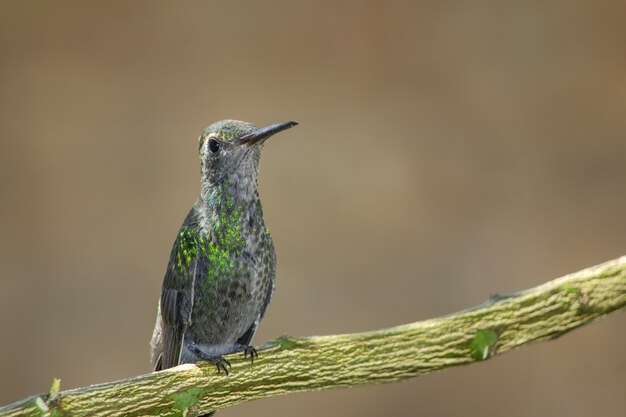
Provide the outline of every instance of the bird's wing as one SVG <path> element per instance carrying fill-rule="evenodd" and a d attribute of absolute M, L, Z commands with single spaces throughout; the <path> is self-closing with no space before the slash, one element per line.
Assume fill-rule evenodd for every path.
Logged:
<path fill-rule="evenodd" d="M 153 354 L 155 370 L 165 369 L 179 365 L 185 331 L 189 325 L 193 303 L 193 291 L 198 261 L 198 245 L 195 234 L 197 230 L 195 219 L 195 211 L 192 209 L 185 221 L 174 243 L 163 283 L 162 292 L 160 300 L 160 321 L 157 319 L 157 327 L 160 323 L 160 343 L 161 349 Z"/>
<path fill-rule="evenodd" d="M 154 370 L 161 370 L 161 359 L 163 351 L 162 334 L 161 315 L 160 298 L 159 298 L 157 311 L 157 315 L 152 337 L 151 339 L 150 346 L 151 361 L 153 365 Z"/>

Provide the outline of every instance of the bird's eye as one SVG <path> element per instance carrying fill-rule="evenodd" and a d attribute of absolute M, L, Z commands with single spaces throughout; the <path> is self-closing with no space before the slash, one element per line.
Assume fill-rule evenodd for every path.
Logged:
<path fill-rule="evenodd" d="M 211 152 L 214 153 L 218 152 L 220 148 L 220 145 L 218 141 L 214 139 L 210 139 L 208 143 L 208 147 Z"/>

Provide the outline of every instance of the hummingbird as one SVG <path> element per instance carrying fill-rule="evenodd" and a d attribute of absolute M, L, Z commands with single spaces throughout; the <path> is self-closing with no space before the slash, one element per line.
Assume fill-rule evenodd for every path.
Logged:
<path fill-rule="evenodd" d="M 250 344 L 274 293 L 276 260 L 274 245 L 264 221 L 258 186 L 258 174 L 261 151 L 265 141 L 273 135 L 298 124 L 292 121 L 277 123 L 261 128 L 247 122 L 223 119 L 208 126 L 199 137 L 200 180 L 200 195 L 184 220 L 173 245 L 164 278 L 151 345 L 151 356 L 155 372 L 182 364 L 208 360 L 216 366 L 218 373 L 222 371 L 227 375 L 230 364 L 223 356 L 231 353 L 242 352 L 253 361 L 259 355 Z"/>

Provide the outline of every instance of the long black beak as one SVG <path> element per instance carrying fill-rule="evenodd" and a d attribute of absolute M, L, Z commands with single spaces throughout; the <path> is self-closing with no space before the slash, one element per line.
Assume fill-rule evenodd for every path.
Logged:
<path fill-rule="evenodd" d="M 236 142 L 241 145 L 246 144 L 250 146 L 264 141 L 273 135 L 280 132 L 295 126 L 299 123 L 293 121 L 288 121 L 274 124 L 261 128 L 255 130 L 241 137 Z"/>

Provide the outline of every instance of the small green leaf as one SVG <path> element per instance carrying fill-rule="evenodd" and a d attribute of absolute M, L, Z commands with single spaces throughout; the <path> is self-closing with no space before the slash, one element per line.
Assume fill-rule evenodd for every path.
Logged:
<path fill-rule="evenodd" d="M 51 397 L 55 397 L 59 394 L 60 390 L 60 386 L 61 380 L 57 378 L 54 378 L 49 392 L 50 396 Z"/>
<path fill-rule="evenodd" d="M 475 360 L 484 360 L 493 354 L 494 347 L 498 340 L 498 336 L 495 331 L 491 330 L 479 330 L 475 335 L 470 345 L 470 348 L 472 356 Z"/>
<path fill-rule="evenodd" d="M 40 415 L 44 416 L 45 415 L 49 412 L 49 408 L 48 407 L 41 397 L 37 397 L 34 402 L 37 409 L 40 414 Z"/>
<path fill-rule="evenodd" d="M 285 350 L 289 350 L 294 348 L 297 346 L 295 341 L 289 337 L 285 336 L 280 338 L 280 345 L 281 349 Z"/>
<path fill-rule="evenodd" d="M 204 394 L 205 390 L 199 387 L 192 387 L 187 390 L 173 395 L 174 404 L 173 408 L 182 412 L 182 415 L 186 415 L 188 409 L 193 406 L 196 405 L 201 398 Z"/>

